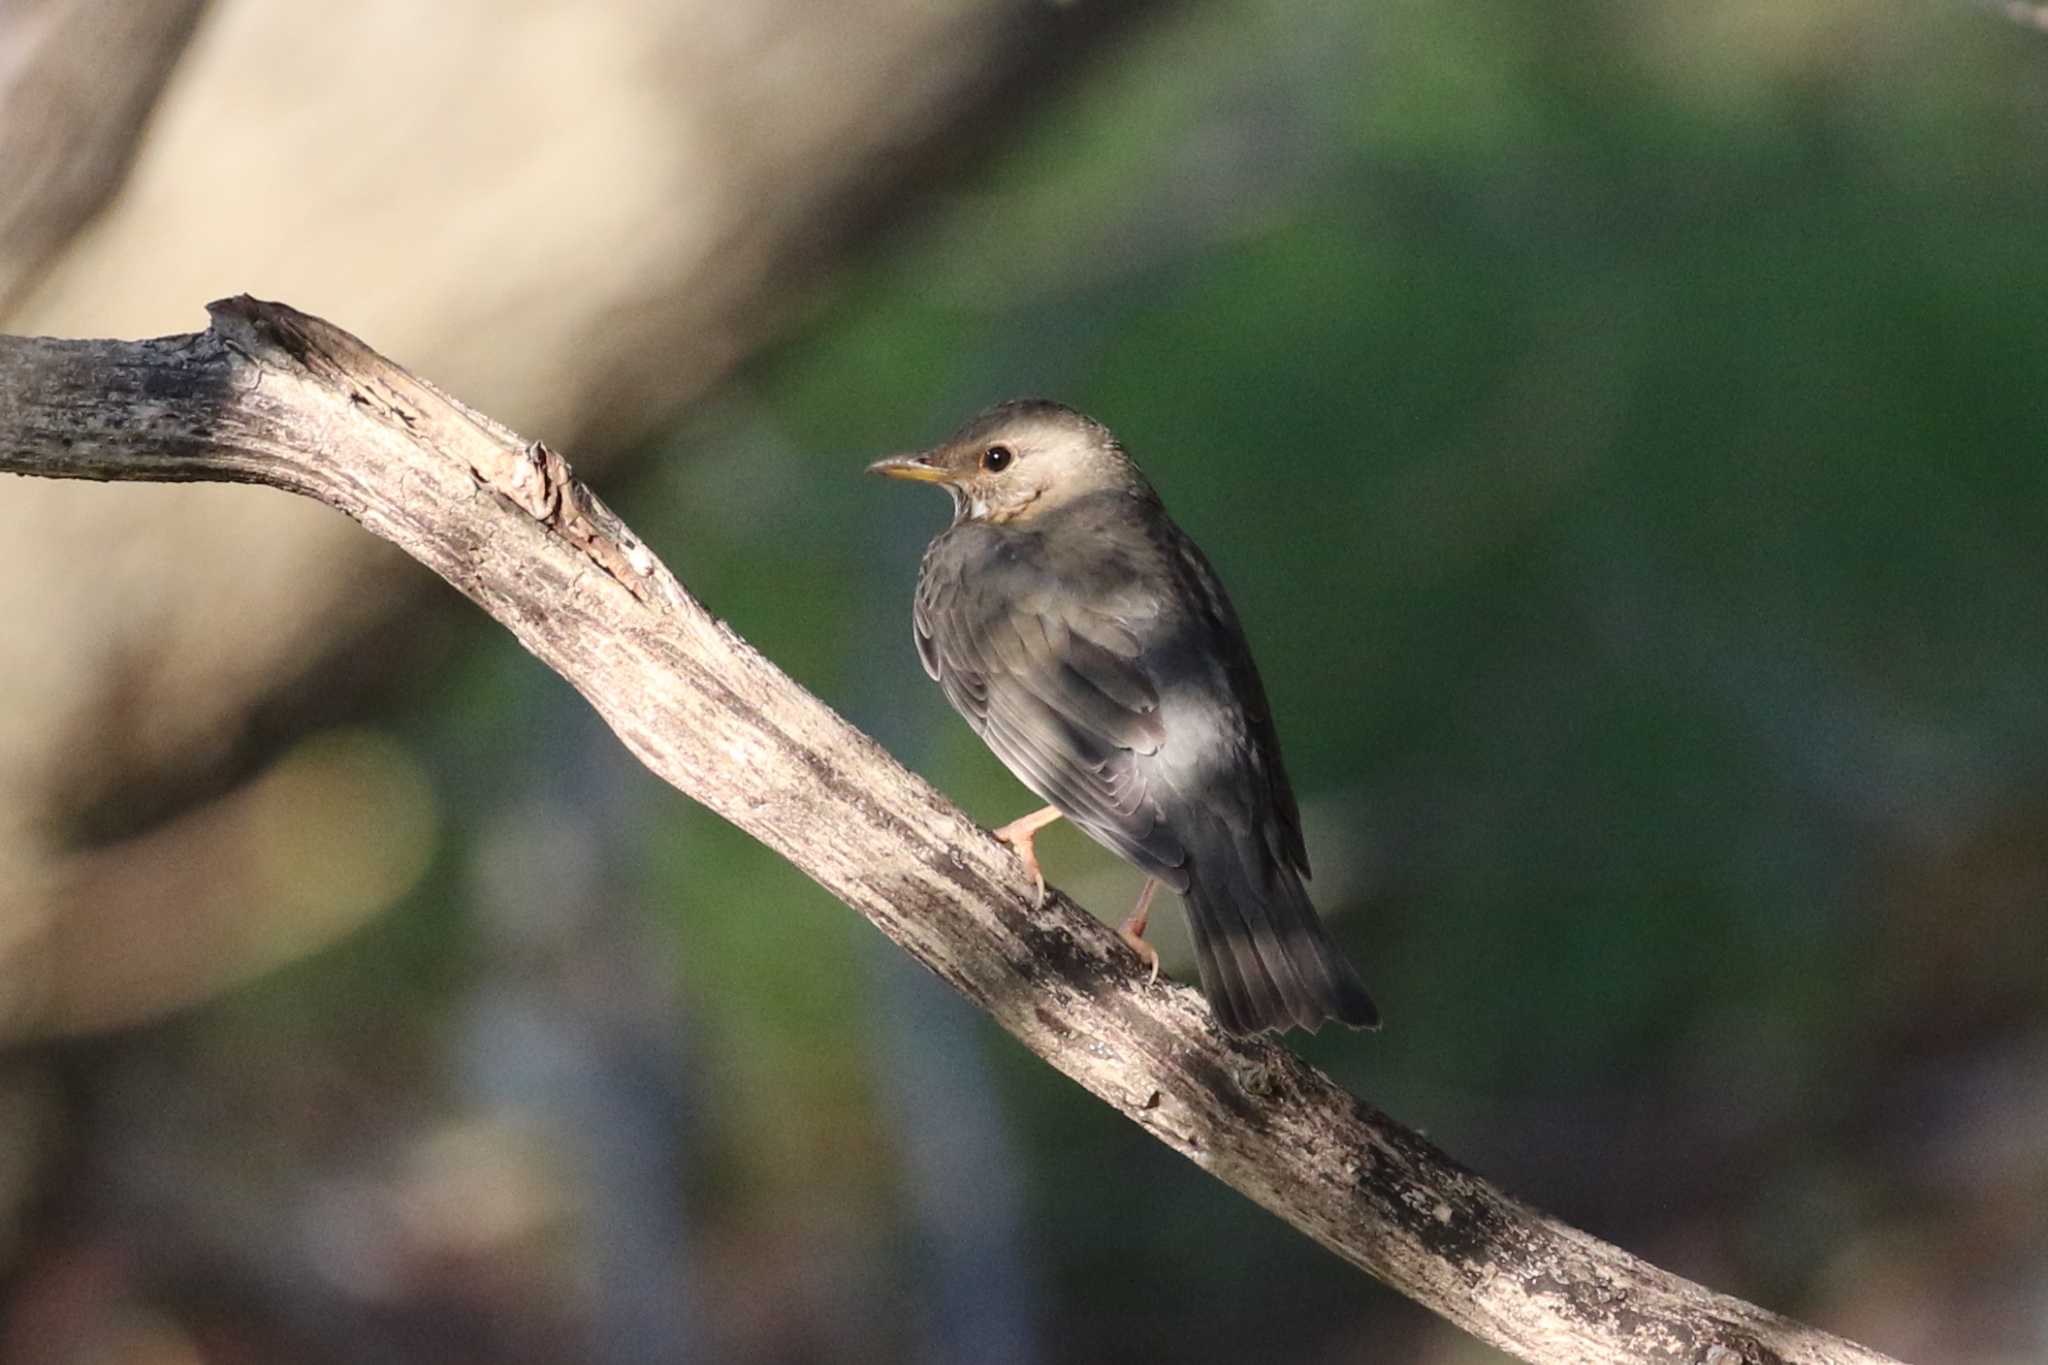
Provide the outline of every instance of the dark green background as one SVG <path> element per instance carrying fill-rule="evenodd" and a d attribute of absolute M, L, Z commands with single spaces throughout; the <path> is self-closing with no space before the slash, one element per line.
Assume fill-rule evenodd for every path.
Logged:
<path fill-rule="evenodd" d="M 1155 24 L 1084 73 L 821 295 L 793 338 L 734 382 L 610 496 L 713 610 L 992 825 L 1030 804 L 921 676 L 907 636 L 916 554 L 945 518 L 941 499 L 857 477 L 868 458 L 931 439 L 992 398 L 1047 393 L 1110 422 L 1223 573 L 1251 630 L 1309 821 L 1319 898 L 1385 1010 L 1384 1033 L 1302 1040 L 1303 1053 L 1515 1192 L 1686 1275 L 1915 1357 L 1995 1362 L 2048 1352 L 2048 1144 L 2038 1061 L 2048 1057 L 2047 557 L 2042 552 L 2048 412 L 2048 38 L 1961 4 L 1641 4 L 1213 5 Z M 1030 1060 L 786 866 L 619 761 L 606 769 L 604 913 L 653 917 L 688 1035 L 661 1066 L 686 1095 L 679 1188 L 714 1318 L 769 1228 L 853 1280 L 843 1319 L 813 1319 L 759 1359 L 1477 1361 L 1495 1359 L 1320 1252 Z M 428 1029 L 483 969 L 469 861 L 493 811 L 594 734 L 564 687 L 482 625 L 472 660 L 400 729 L 441 786 L 450 837 L 414 901 L 344 947 L 244 995 L 220 1020 L 337 1028 L 369 999 Z M 1138 878 L 1062 830 L 1041 844 L 1051 878 L 1113 916 Z M 506 733 L 557 732 L 511 770 Z M 911 1151 L 943 1147 L 939 1184 Z"/>

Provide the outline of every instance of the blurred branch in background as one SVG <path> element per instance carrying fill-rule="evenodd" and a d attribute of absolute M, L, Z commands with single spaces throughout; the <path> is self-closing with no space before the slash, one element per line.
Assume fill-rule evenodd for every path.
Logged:
<path fill-rule="evenodd" d="M 398 352 L 509 421 L 574 442 L 589 469 L 616 472 L 648 436 L 808 306 L 809 292 L 842 251 L 917 202 L 920 188 L 1151 7 L 933 6 L 914 0 L 842 8 L 781 0 L 735 8 L 705 0 L 598 0 L 585 4 L 376 1 L 336 10 L 220 0 L 212 4 L 42 0 L 0 10 L 0 328 L 33 335 L 157 334 L 175 329 L 193 299 L 244 289 L 339 302 Z M 447 605 L 402 558 L 295 503 L 216 488 L 80 498 L 75 488 L 20 488 L 0 508 L 0 875 L 0 1034 L 47 1023 L 48 961 L 89 940 L 135 967 L 71 997 L 63 1028 L 104 1029 L 193 1002 L 323 944 L 390 904 L 420 872 L 377 815 L 416 796 L 415 775 L 372 756 L 300 769 L 297 784 L 256 781 L 310 731 L 389 696 L 392 651 L 425 667 L 449 656 L 448 634 L 420 628 Z M 298 828 L 326 854 L 253 868 L 235 856 L 241 829 Z M 324 881 L 336 868 L 364 875 L 338 900 Z M 30 571 L 51 562 L 93 565 L 55 578 Z"/>
<path fill-rule="evenodd" d="M 2048 4 L 2030 3 L 2026 0 L 1977 0 L 1981 5 L 2027 27 L 2048 32 Z"/>
<path fill-rule="evenodd" d="M 1274 1044 L 1223 1037 L 1192 990 L 1143 982 L 1110 930 L 1059 896 L 1037 911 L 1015 859 L 953 806 L 713 619 L 553 454 L 459 405 L 320 319 L 243 297 L 213 305 L 213 330 L 137 343 L 0 339 L 0 470 L 48 477 L 156 482 L 215 479 L 278 486 L 339 508 L 444 576 L 582 692 L 630 749 L 659 775 L 764 843 L 864 916 L 1046 1060 L 1165 1143 L 1334 1251 L 1484 1340 L 1535 1362 L 1697 1361 L 1705 1365 L 1875 1365 L 1888 1357 L 1687 1282 L 1517 1203 Z"/>
<path fill-rule="evenodd" d="M 128 173 L 145 123 L 209 0 L 16 0 L 0 9 L 0 181 L 8 190 L 0 199 L 0 318 L 5 316 L 79 229 L 108 201 Z"/>

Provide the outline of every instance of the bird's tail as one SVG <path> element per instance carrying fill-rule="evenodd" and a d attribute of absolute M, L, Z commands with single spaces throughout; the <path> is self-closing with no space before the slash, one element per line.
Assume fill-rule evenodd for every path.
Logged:
<path fill-rule="evenodd" d="M 1223 1029 L 1239 1036 L 1298 1026 L 1314 1032 L 1329 1018 L 1354 1028 L 1377 1028 L 1380 1015 L 1353 966 L 1331 940 L 1294 868 L 1277 863 L 1261 849 L 1232 848 L 1207 866 L 1196 865 L 1185 898 L 1202 987 Z"/>

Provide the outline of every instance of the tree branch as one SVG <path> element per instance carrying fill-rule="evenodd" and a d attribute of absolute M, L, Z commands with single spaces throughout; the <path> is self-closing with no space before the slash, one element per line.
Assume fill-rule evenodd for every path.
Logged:
<path fill-rule="evenodd" d="M 1151 984 L 1110 930 L 1057 894 L 1037 910 L 1017 860 L 944 798 L 715 620 L 548 449 L 520 441 L 322 320 L 244 296 L 214 304 L 209 331 L 136 343 L 0 338 L 0 471 L 62 479 L 260 482 L 309 496 L 343 511 L 452 582 L 584 694 L 640 760 L 676 787 L 748 832 L 860 913 L 1046 1060 L 1166 1144 L 1361 1268 L 1485 1341 L 1534 1362 L 1686 1361 L 1704 1365 L 1872 1365 L 1888 1357 L 1685 1281 L 1518 1203 L 1269 1040 L 1234 1041 L 1213 1027 L 1198 992 L 1169 983 Z"/>

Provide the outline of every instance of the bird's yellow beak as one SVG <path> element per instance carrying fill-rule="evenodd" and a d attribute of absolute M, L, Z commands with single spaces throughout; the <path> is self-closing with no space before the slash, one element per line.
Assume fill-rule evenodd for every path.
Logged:
<path fill-rule="evenodd" d="M 946 471 L 933 463 L 933 451 L 914 454 L 894 455 L 874 462 L 867 467 L 866 473 L 897 479 L 931 483 L 944 482 L 948 476 Z"/>

